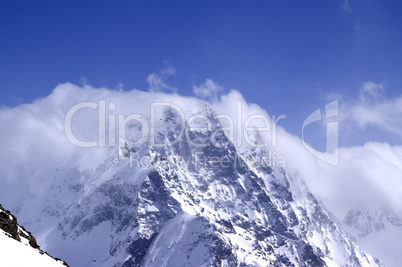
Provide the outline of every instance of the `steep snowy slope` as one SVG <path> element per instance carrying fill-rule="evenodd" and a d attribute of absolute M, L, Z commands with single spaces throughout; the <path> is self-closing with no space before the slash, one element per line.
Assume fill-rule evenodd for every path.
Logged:
<path fill-rule="evenodd" d="M 187 133 L 193 143 L 183 138 L 176 142 L 180 126 L 178 113 L 167 107 L 157 120 L 155 142 L 158 146 L 153 146 L 148 142 L 138 146 L 132 146 L 140 126 L 136 124 L 131 125 L 128 140 L 122 141 L 119 151 L 109 150 L 110 156 L 96 169 L 82 169 L 66 166 L 56 169 L 44 182 L 46 198 L 25 197 L 17 210 L 22 214 L 32 209 L 40 209 L 40 216 L 24 219 L 38 236 L 38 240 L 50 253 L 66 260 L 73 266 L 380 266 L 379 261 L 361 251 L 340 228 L 334 217 L 318 202 L 299 178 L 288 174 L 285 169 L 269 167 L 269 151 L 251 145 L 241 153 L 221 130 L 221 125 L 209 108 L 201 109 L 200 113 L 211 122 L 206 129 L 195 129 L 186 124 Z"/>
<path fill-rule="evenodd" d="M 47 267 L 47 266 L 51 267 L 56 266 L 54 267 L 66 266 L 59 261 L 54 260 L 54 259 L 46 254 L 42 253 L 26 244 L 18 241 L 12 238 L 8 235 L 2 230 L 0 230 L 0 265 L 10 267 L 40 266 Z"/>
<path fill-rule="evenodd" d="M 17 224 L 16 218 L 7 211 L 0 205 L 0 266 L 15 267 L 36 266 L 53 267 L 67 266 L 63 261 L 57 260 L 51 257 L 42 251 L 36 243 L 36 241 L 34 237 L 22 227 Z"/>

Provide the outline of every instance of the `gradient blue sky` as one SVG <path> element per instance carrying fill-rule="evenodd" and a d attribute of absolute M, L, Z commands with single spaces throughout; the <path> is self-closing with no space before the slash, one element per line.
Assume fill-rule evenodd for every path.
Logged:
<path fill-rule="evenodd" d="M 184 95 L 193 95 L 193 86 L 202 84 L 208 77 L 228 90 L 233 88 L 239 90 L 249 102 L 257 103 L 273 115 L 286 114 L 287 118 L 280 123 L 289 131 L 300 136 L 302 122 L 312 112 L 339 96 L 347 103 L 357 101 L 364 82 L 372 81 L 378 84 L 384 83 L 384 98 L 391 100 L 400 97 L 402 81 L 402 1 L 382 1 L 376 0 L 354 1 L 328 0 L 310 1 L 39 1 L 8 1 L 0 0 L 0 106 L 15 106 L 49 94 L 57 84 L 65 82 L 80 84 L 85 81 L 95 87 L 104 86 L 115 89 L 121 82 L 125 90 L 136 89 L 147 90 L 146 76 L 164 68 L 167 62 L 177 69 L 177 73 L 166 81 Z M 353 129 L 341 135 L 341 145 L 359 145 L 367 141 L 384 141 L 396 144 L 401 144 L 401 135 L 384 131 L 380 128 L 367 126 L 355 134 Z"/>

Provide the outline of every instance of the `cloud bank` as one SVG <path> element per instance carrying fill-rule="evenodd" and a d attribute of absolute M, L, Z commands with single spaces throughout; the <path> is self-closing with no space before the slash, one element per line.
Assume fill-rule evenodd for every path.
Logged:
<path fill-rule="evenodd" d="M 194 97 L 186 97 L 154 90 L 147 92 L 137 90 L 125 91 L 110 90 L 105 88 L 94 88 L 88 85 L 79 86 L 68 83 L 58 85 L 49 96 L 17 107 L 0 109 L 0 127 L 2 134 L 0 141 L 0 166 L 4 166 L 1 176 L 0 203 L 18 201 L 20 194 L 28 192 L 41 194 L 40 183 L 49 178 L 49 174 L 56 168 L 62 166 L 76 166 L 88 169 L 94 168 L 116 151 L 116 147 L 79 148 L 72 144 L 66 137 L 64 126 L 65 117 L 69 109 L 78 103 L 85 102 L 99 103 L 105 100 L 107 107 L 107 114 L 116 118 L 120 115 L 140 114 L 146 120 L 150 119 L 151 103 L 160 102 L 171 103 L 181 109 L 186 116 L 191 116 L 208 105 L 218 114 L 223 114 L 233 118 L 233 125 L 244 124 L 250 116 L 257 115 L 269 117 L 268 113 L 256 104 L 248 103 L 238 91 L 233 90 L 217 99 L 217 93 L 224 89 L 208 78 L 205 83 L 198 87 L 194 87 L 195 93 L 208 99 L 204 100 Z M 331 211 L 341 220 L 348 210 L 363 204 L 374 206 L 386 206 L 401 214 L 402 210 L 402 147 L 383 143 L 368 143 L 360 147 L 339 148 L 339 165 L 335 167 L 330 166 L 311 155 L 304 147 L 300 138 L 289 133 L 279 123 L 276 140 L 272 141 L 272 130 L 262 137 L 270 144 L 269 148 L 286 158 L 287 167 L 290 172 L 303 178 L 314 194 L 323 201 Z M 396 118 L 401 113 L 402 99 L 371 101 L 381 94 L 384 85 L 380 84 L 367 83 L 363 85 L 359 101 L 346 109 L 352 116 L 352 120 L 360 121 L 362 127 L 372 124 L 397 133 L 402 132 Z M 81 109 L 73 118 L 72 130 L 77 137 L 83 140 L 96 140 L 98 136 L 98 109 Z M 264 127 L 264 121 L 256 119 L 250 125 L 254 127 Z M 237 147 L 241 150 L 245 148 L 244 134 L 243 142 Z M 366 108 L 372 112 L 371 116 L 364 116 Z M 222 125 L 227 126 L 229 121 L 222 118 Z M 114 130 L 108 134 L 118 136 Z M 114 109 L 109 108 L 110 103 L 114 105 Z M 175 73 L 171 69 L 167 74 Z M 239 106 L 242 112 L 239 118 Z"/>

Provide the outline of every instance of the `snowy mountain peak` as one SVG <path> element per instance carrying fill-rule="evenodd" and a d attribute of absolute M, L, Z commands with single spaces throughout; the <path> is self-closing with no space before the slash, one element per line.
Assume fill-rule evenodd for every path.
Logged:
<path fill-rule="evenodd" d="M 291 175 L 283 168 L 269 164 L 272 154 L 267 148 L 251 145 L 242 151 L 231 142 L 212 109 L 202 107 L 199 114 L 186 121 L 177 111 L 169 108 L 159 110 L 155 116 L 149 141 L 138 143 L 139 133 L 143 130 L 138 123 L 128 124 L 126 138 L 119 142 L 119 147 L 94 169 L 63 166 L 53 171 L 43 185 L 45 194 L 41 197 L 28 195 L 18 208 L 21 215 L 35 208 L 39 215 L 24 216 L 26 223 L 38 233 L 41 241 L 51 253 L 67 260 L 74 266 L 312 266 L 382 266 L 377 259 L 364 253 L 350 239 L 326 208 L 316 200 L 302 180 L 297 176 Z M 258 142 L 259 135 L 253 135 L 253 141 Z"/>

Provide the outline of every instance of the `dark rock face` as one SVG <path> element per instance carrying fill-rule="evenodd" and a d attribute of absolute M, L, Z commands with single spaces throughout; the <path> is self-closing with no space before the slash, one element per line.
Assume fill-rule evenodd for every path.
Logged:
<path fill-rule="evenodd" d="M 304 248 L 303 250 L 302 257 L 305 264 L 305 266 L 312 266 L 317 267 L 326 266 L 325 262 L 318 256 L 314 253 L 313 248 L 309 245 L 307 244 Z M 358 260 L 357 262 L 359 262 Z"/>
<path fill-rule="evenodd" d="M 16 240 L 21 242 L 22 238 L 28 240 L 29 245 L 34 249 L 38 249 L 40 253 L 47 253 L 41 250 L 34 236 L 29 232 L 25 230 L 22 226 L 18 225 L 17 218 L 8 210 L 4 209 L 2 205 L 0 203 L 0 229 L 1 229 L 5 232 L 12 238 Z M 65 262 L 59 259 L 55 258 L 55 260 L 62 262 L 65 266 L 69 265 Z"/>
<path fill-rule="evenodd" d="M 4 209 L 2 205 L 0 203 L 0 229 L 10 234 L 11 236 L 12 237 L 17 240 L 20 241 L 19 232 L 16 217 L 12 215 L 11 215 L 10 211 Z"/>
<path fill-rule="evenodd" d="M 1 229 L 7 233 L 13 238 L 18 241 L 21 241 L 21 236 L 29 241 L 30 246 L 36 249 L 40 249 L 40 248 L 37 243 L 35 237 L 33 237 L 31 233 L 26 231 L 23 227 L 18 225 L 16 217 L 10 213 L 10 211 L 4 209 L 2 205 L 0 203 L 0 229 Z"/>
<path fill-rule="evenodd" d="M 149 239 L 143 238 L 139 238 L 134 241 L 129 247 L 128 249 L 129 253 L 133 256 L 131 258 L 125 262 L 124 261 L 123 267 L 127 267 L 136 266 L 134 267 L 140 266 L 140 264 L 143 258 L 147 252 L 149 246 L 156 235 L 157 234 L 153 234 Z"/>

